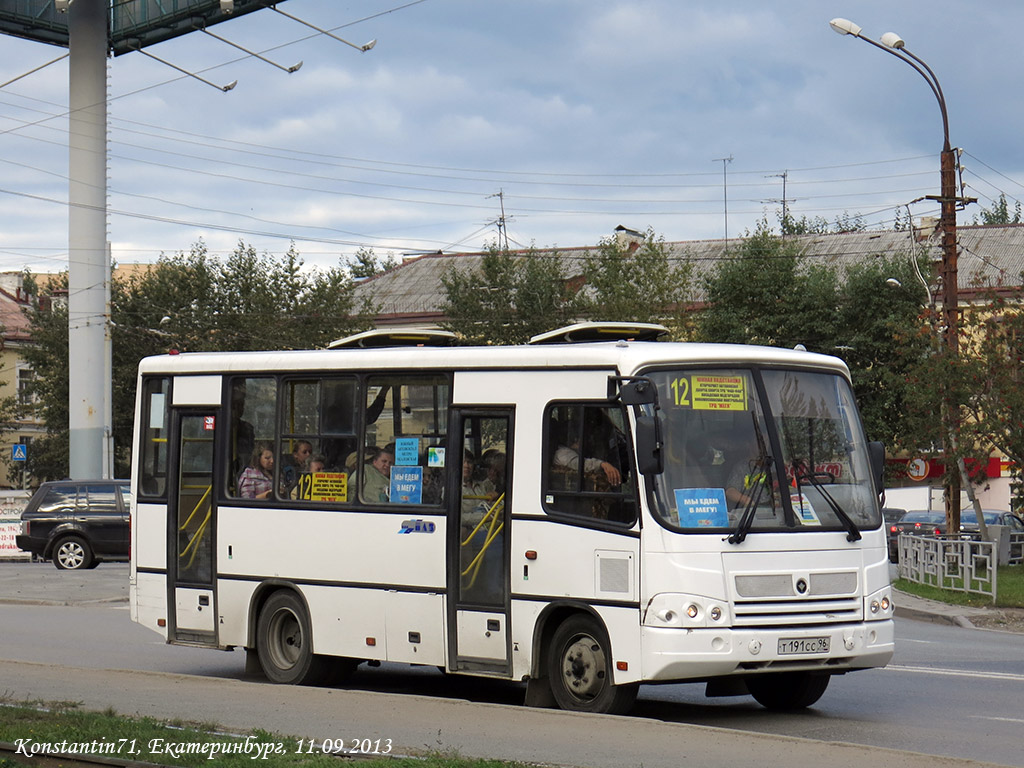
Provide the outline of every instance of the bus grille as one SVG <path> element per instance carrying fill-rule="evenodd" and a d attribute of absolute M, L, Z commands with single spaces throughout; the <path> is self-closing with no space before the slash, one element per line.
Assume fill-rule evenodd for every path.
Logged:
<path fill-rule="evenodd" d="M 735 576 L 734 626 L 773 626 L 814 625 L 861 621 L 863 608 L 858 589 L 858 575 L 856 571 L 835 572 L 820 572 L 808 574 L 806 580 L 796 578 L 791 573 L 761 574 L 744 574 Z M 796 586 L 803 581 L 803 593 Z"/>

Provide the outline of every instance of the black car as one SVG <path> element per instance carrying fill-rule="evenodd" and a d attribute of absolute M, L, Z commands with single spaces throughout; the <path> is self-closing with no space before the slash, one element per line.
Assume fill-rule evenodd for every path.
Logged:
<path fill-rule="evenodd" d="M 104 560 L 128 560 L 130 543 L 129 504 L 129 482 L 125 480 L 65 480 L 43 483 L 32 497 L 21 517 L 21 534 L 16 536 L 16 546 L 36 556 L 51 560 L 58 569 L 74 570 L 92 568 Z"/>
<path fill-rule="evenodd" d="M 896 524 L 907 512 L 903 509 L 883 507 L 882 510 L 884 524 L 887 530 L 888 536 L 888 540 L 889 558 L 891 562 L 898 562 L 898 531 Z"/>

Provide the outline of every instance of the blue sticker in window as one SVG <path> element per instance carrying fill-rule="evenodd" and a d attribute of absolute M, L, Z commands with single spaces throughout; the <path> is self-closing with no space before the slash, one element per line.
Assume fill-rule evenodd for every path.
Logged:
<path fill-rule="evenodd" d="M 729 523 L 726 498 L 724 488 L 691 488 L 691 489 L 674 489 L 679 526 L 685 528 L 720 527 L 727 527 Z"/>
<path fill-rule="evenodd" d="M 419 438 L 398 438 L 395 442 L 395 464 L 399 466 L 414 466 L 419 464 Z"/>
<path fill-rule="evenodd" d="M 423 467 L 418 466 L 410 467 L 393 466 L 391 469 L 390 502 L 404 504 L 420 504 L 422 500 L 423 476 Z"/>

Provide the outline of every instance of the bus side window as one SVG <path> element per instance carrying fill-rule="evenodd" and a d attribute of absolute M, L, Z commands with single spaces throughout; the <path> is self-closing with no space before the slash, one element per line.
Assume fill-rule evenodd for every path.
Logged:
<path fill-rule="evenodd" d="M 238 481 L 243 471 L 253 463 L 255 450 L 258 444 L 265 443 L 274 444 L 274 415 L 276 404 L 276 380 L 270 377 L 252 377 L 248 378 L 235 378 L 230 381 L 230 432 L 228 443 L 230 458 L 226 480 L 229 496 L 238 497 Z M 257 455 L 255 461 L 260 461 Z"/>
<path fill-rule="evenodd" d="M 545 419 L 546 433 L 545 455 L 547 459 L 544 501 L 548 511 L 569 515 L 625 523 L 634 521 L 636 513 L 632 472 L 622 410 L 618 406 L 571 404 L 559 404 L 549 408 Z"/>
<path fill-rule="evenodd" d="M 140 429 L 140 449 L 139 496 L 152 497 L 164 497 L 166 493 L 168 450 L 170 377 L 160 377 L 146 379 L 143 383 L 143 395 L 142 399 L 143 411 Z"/>
<path fill-rule="evenodd" d="M 368 378 L 365 401 L 365 438 L 357 470 L 361 501 L 371 504 L 415 504 L 436 505 L 443 502 L 446 472 L 447 421 L 450 396 L 450 386 L 447 377 L 438 375 L 415 376 L 382 376 Z"/>

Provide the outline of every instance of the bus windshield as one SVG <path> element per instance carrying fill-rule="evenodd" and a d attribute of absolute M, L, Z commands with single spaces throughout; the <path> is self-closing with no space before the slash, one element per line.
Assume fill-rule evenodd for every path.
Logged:
<path fill-rule="evenodd" d="M 730 541 L 737 544 L 749 532 L 846 530 L 851 540 L 860 538 L 859 529 L 879 526 L 880 515 L 869 469 L 868 452 L 848 382 L 836 374 L 792 370 L 698 369 L 651 372 L 649 376 L 659 389 L 661 407 L 664 472 L 654 479 L 654 514 L 666 527 L 694 532 L 731 533 Z"/>

